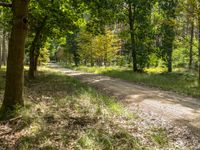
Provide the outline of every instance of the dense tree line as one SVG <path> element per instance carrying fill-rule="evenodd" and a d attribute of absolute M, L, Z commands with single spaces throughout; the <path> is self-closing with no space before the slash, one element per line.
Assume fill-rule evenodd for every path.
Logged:
<path fill-rule="evenodd" d="M 78 41 L 79 48 L 77 47 L 80 57 L 85 51 L 80 49 L 85 45 L 82 41 L 86 40 L 93 39 L 96 35 L 101 34 L 107 36 L 103 30 L 107 28 L 116 33 L 122 44 L 118 51 L 122 51 L 122 53 L 115 53 L 115 59 L 113 56 L 113 62 L 117 61 L 116 58 L 122 58 L 118 56 L 124 57 L 124 61 L 130 63 L 131 58 L 132 60 L 133 71 L 142 71 L 146 67 L 154 66 L 155 67 L 160 66 L 167 67 L 168 72 L 173 72 L 173 67 L 183 67 L 198 70 L 198 44 L 199 36 L 198 38 L 199 23 L 198 19 L 199 11 L 199 2 L 196 0 L 181 1 L 173 0 L 169 0 L 165 1 L 159 0 L 150 1 L 146 0 L 140 1 L 133 1 L 129 0 L 125 1 L 121 1 L 109 2 L 114 5 L 108 9 L 114 13 L 106 15 L 103 12 L 101 15 L 101 7 L 95 5 L 97 12 L 88 16 L 97 15 L 93 18 L 91 18 L 85 22 L 85 27 L 80 28 L 80 33 L 76 33 L 77 35 L 82 34 L 85 30 L 85 35 L 79 43 Z M 94 19 L 98 20 L 99 19 L 101 23 L 100 27 L 94 23 Z M 92 23 L 93 28 L 98 28 L 93 31 L 90 27 Z M 88 55 L 92 49 L 88 48 Z M 103 15 L 103 24 L 101 21 Z M 102 40 L 101 44 L 104 45 Z M 77 41 L 78 38 L 73 41 Z"/>

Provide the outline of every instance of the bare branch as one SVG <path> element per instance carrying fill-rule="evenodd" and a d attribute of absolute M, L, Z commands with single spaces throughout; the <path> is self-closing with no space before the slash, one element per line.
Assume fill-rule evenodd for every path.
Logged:
<path fill-rule="evenodd" d="M 7 7 L 11 8 L 12 7 L 12 3 L 0 2 L 0 6 Z"/>

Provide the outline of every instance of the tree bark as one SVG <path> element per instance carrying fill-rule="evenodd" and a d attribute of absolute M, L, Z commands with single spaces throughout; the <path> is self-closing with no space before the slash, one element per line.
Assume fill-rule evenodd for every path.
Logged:
<path fill-rule="evenodd" d="M 192 20 L 191 27 L 190 36 L 191 34 L 190 40 L 190 44 L 189 57 L 189 69 L 193 68 L 192 67 L 193 59 L 193 46 L 194 32 L 194 23 Z"/>
<path fill-rule="evenodd" d="M 37 69 L 37 65 L 35 61 L 37 61 L 37 59 L 35 59 L 35 58 L 37 54 L 34 53 L 36 53 L 36 49 L 40 49 L 40 44 L 42 39 L 40 38 L 43 30 L 46 24 L 47 18 L 47 16 L 45 16 L 42 23 L 41 23 L 36 32 L 36 34 L 30 48 L 29 59 L 29 72 L 28 74 L 30 79 L 34 79 L 36 74 Z"/>
<path fill-rule="evenodd" d="M 1 34 L 0 35 L 0 69 L 2 65 L 2 41 Z M 0 32 L 1 33 L 1 29 Z"/>
<path fill-rule="evenodd" d="M 200 88 L 200 12 L 198 12 L 198 73 L 199 75 L 198 82 Z M 199 3 L 199 7 L 200 9 L 200 0 L 199 0 L 198 5 Z M 200 11 L 200 10 L 199 10 L 199 11 Z"/>
<path fill-rule="evenodd" d="M 37 46 L 36 45 L 39 38 L 39 34 L 41 33 L 37 32 L 30 48 L 29 59 L 30 63 L 29 61 L 29 73 L 28 74 L 30 79 L 34 79 L 35 77 L 35 68 L 34 70 L 35 66 L 34 68 L 35 64 L 35 57 L 34 59 L 35 55 L 35 49 Z"/>
<path fill-rule="evenodd" d="M 34 60 L 34 68 L 35 74 L 37 72 L 38 64 L 38 59 L 40 54 L 39 53 L 35 55 Z"/>
<path fill-rule="evenodd" d="M 6 113 L 13 110 L 17 106 L 22 106 L 24 105 L 23 96 L 24 74 L 23 65 L 24 59 L 24 55 L 25 41 L 27 33 L 27 29 L 28 20 L 27 22 L 28 10 L 28 5 L 29 1 L 27 0 L 13 0 L 12 2 L 12 6 L 13 18 L 12 27 L 9 45 L 9 50 L 7 66 L 6 77 L 6 84 L 4 98 L 1 110 L 1 113 L 5 114 Z"/>
<path fill-rule="evenodd" d="M 93 55 L 93 51 L 91 47 L 90 52 L 90 62 L 92 68 L 94 65 Z"/>
<path fill-rule="evenodd" d="M 3 35 L 2 38 L 3 36 L 2 41 L 2 61 L 3 65 L 6 65 L 7 60 L 6 55 L 7 51 L 6 53 L 7 49 L 6 51 L 6 33 L 4 29 L 3 31 Z"/>
<path fill-rule="evenodd" d="M 170 46 L 169 50 L 168 51 L 168 72 L 172 72 L 172 53 L 173 49 L 172 51 L 173 47 L 174 46 Z"/>
<path fill-rule="evenodd" d="M 129 14 L 129 24 L 130 28 L 131 40 L 131 50 L 132 56 L 133 70 L 134 72 L 138 71 L 137 64 L 137 56 L 135 46 L 135 33 L 134 29 L 135 19 L 134 15 L 135 17 L 135 7 L 134 5 L 132 9 L 132 5 L 130 1 L 129 0 L 128 6 L 129 6 L 128 10 Z"/>

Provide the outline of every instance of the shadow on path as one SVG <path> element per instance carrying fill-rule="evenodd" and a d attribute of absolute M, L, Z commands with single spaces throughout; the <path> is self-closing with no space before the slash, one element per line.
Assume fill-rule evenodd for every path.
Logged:
<path fill-rule="evenodd" d="M 200 137 L 200 100 L 196 98 L 189 97 L 185 97 L 172 92 L 163 91 L 158 89 L 151 88 L 140 85 L 135 84 L 132 82 L 124 81 L 119 79 L 108 77 L 103 75 L 99 75 L 95 74 L 76 71 L 70 69 L 62 68 L 55 64 L 50 64 L 50 67 L 55 69 L 60 72 L 64 73 L 70 76 L 80 79 L 81 81 L 94 86 L 99 89 L 117 98 L 127 105 L 131 109 L 137 107 L 143 111 L 147 113 L 155 113 L 167 120 L 181 126 L 186 126 L 191 129 L 193 133 Z"/>

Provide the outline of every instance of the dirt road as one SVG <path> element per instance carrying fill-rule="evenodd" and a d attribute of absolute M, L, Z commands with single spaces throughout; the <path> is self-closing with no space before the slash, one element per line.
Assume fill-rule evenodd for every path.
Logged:
<path fill-rule="evenodd" d="M 160 117 L 179 126 L 187 126 L 192 132 L 192 134 L 195 134 L 200 137 L 200 99 L 190 98 L 192 97 L 186 97 L 176 94 L 172 92 L 168 92 L 156 89 L 135 84 L 133 82 L 129 82 L 105 76 L 82 72 L 72 70 L 61 67 L 55 64 L 50 64 L 50 66 L 60 72 L 66 73 L 68 75 L 79 79 L 82 81 L 95 86 L 96 87 L 118 98 L 130 108 L 135 110 L 136 108 L 148 114 L 152 113 L 155 114 L 158 118 L 154 118 L 159 120 L 159 116 Z"/>

